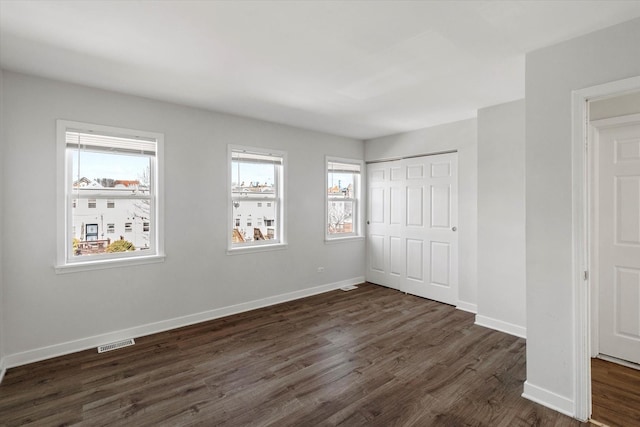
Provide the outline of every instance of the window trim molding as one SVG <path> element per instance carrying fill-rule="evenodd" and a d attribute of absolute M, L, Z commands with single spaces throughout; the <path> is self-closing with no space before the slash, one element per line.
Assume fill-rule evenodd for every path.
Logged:
<path fill-rule="evenodd" d="M 325 233 L 324 239 L 325 243 L 338 243 L 364 239 L 363 230 L 363 193 L 362 188 L 364 184 L 363 178 L 364 172 L 364 161 L 360 159 L 345 158 L 332 156 L 325 156 L 324 175 L 324 227 Z M 356 214 L 354 218 L 355 222 L 354 226 L 355 230 L 351 233 L 339 235 L 331 235 L 328 231 L 328 204 L 330 200 L 327 190 L 328 179 L 329 175 L 329 162 L 340 163 L 344 163 L 358 165 L 360 169 L 358 179 L 355 184 L 354 195 L 351 199 L 356 207 Z"/>
<path fill-rule="evenodd" d="M 248 146 L 235 144 L 228 144 L 227 149 L 227 184 L 226 188 L 227 210 L 227 221 L 225 225 L 225 231 L 227 246 L 227 255 L 234 255 L 284 249 L 288 248 L 287 229 L 286 223 L 287 215 L 287 207 L 288 157 L 286 151 L 261 147 Z M 275 200 L 279 204 L 277 219 L 277 227 L 280 231 L 280 238 L 278 242 L 274 243 L 263 242 L 251 244 L 243 246 L 234 246 L 230 235 L 229 234 L 228 226 L 235 223 L 235 218 L 233 215 L 233 198 L 231 193 L 232 181 L 232 172 L 233 152 L 241 150 L 259 154 L 268 154 L 282 157 L 281 173 L 280 173 L 278 190 L 275 199 L 269 199 L 269 201 Z"/>
<path fill-rule="evenodd" d="M 160 262 L 165 259 L 164 233 L 164 134 L 156 132 L 145 131 L 59 119 L 56 122 L 56 226 L 57 232 L 55 273 L 66 273 L 99 269 L 129 265 L 135 265 Z M 83 259 L 73 260 L 69 257 L 71 245 L 68 238 L 72 227 L 70 213 L 72 198 L 67 198 L 67 186 L 70 185 L 69 178 L 66 139 L 66 132 L 72 129 L 100 133 L 110 135 L 117 134 L 131 137 L 135 136 L 156 139 L 156 148 L 154 172 L 152 176 L 155 188 L 155 211 L 152 218 L 155 224 L 154 236 L 155 242 L 155 251 L 142 254 L 121 254 L 91 259 Z"/>

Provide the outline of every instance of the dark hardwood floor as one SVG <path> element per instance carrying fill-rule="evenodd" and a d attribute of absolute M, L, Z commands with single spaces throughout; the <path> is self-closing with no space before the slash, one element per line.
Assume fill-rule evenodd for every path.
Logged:
<path fill-rule="evenodd" d="M 453 307 L 366 283 L 356 290 L 332 292 L 137 339 L 136 345 L 102 354 L 86 351 L 9 370 L 0 389 L 0 425 L 167 426 L 197 425 L 212 426 L 274 425 L 279 426 L 523 426 L 572 426 L 585 425 L 521 397 L 525 371 L 525 340 L 474 325 L 474 316 Z"/>
<path fill-rule="evenodd" d="M 613 427 L 631 427 L 640 426 L 640 371 L 614 363 L 598 359 L 592 359 L 592 419 Z"/>

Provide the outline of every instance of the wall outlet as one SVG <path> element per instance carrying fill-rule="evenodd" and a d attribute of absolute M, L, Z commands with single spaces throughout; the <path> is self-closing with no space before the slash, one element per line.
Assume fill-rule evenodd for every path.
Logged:
<path fill-rule="evenodd" d="M 317 270 L 318 273 L 323 273 L 324 271 L 324 267 L 318 267 Z"/>

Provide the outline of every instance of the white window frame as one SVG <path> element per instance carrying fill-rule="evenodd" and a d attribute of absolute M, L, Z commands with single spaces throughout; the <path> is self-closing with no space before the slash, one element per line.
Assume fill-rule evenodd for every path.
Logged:
<path fill-rule="evenodd" d="M 362 189 L 364 169 L 364 164 L 363 160 L 326 156 L 325 163 L 324 191 L 325 207 L 324 223 L 325 235 L 325 242 L 330 243 L 363 239 L 363 229 L 362 220 L 363 216 Z M 328 168 L 333 163 L 341 163 L 351 165 L 359 166 L 359 173 L 355 173 L 353 194 L 351 198 L 330 198 L 327 186 L 329 178 L 329 174 L 333 171 Z M 333 200 L 340 201 L 348 201 L 353 203 L 353 228 L 351 233 L 330 234 L 328 229 L 329 217 L 329 202 Z"/>
<path fill-rule="evenodd" d="M 228 167 L 227 178 L 228 217 L 225 229 L 227 242 L 227 254 L 231 255 L 264 251 L 283 249 L 287 247 L 286 212 L 286 197 L 287 191 L 286 187 L 287 165 L 287 152 L 265 148 L 253 147 L 229 144 L 228 149 L 227 163 Z M 280 168 L 276 169 L 275 184 L 276 192 L 275 198 L 253 198 L 252 200 L 257 202 L 268 203 L 275 202 L 277 207 L 276 210 L 275 226 L 277 231 L 275 240 L 264 240 L 241 243 L 233 243 L 232 236 L 228 227 L 235 222 L 236 218 L 233 213 L 233 203 L 239 200 L 232 195 L 232 170 L 233 156 L 234 152 L 242 152 L 270 156 L 276 156 L 282 158 L 282 164 Z"/>
<path fill-rule="evenodd" d="M 123 266 L 161 262 L 165 259 L 164 246 L 164 199 L 163 195 L 164 183 L 164 135 L 160 133 L 144 131 L 65 120 L 56 120 L 57 148 L 57 255 L 55 269 L 56 273 L 67 273 Z M 72 172 L 72 158 L 70 152 L 67 148 L 66 135 L 68 131 L 74 131 L 124 137 L 133 139 L 137 138 L 156 141 L 155 155 L 151 162 L 151 221 L 154 226 L 150 235 L 150 250 L 94 255 L 90 257 L 74 257 L 72 242 L 72 204 L 74 196 L 71 190 L 73 181 Z"/>

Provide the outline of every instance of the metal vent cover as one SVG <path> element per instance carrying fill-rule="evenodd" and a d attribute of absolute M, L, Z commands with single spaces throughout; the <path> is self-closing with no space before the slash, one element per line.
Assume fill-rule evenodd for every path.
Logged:
<path fill-rule="evenodd" d="M 118 349 L 120 348 L 134 345 L 135 343 L 134 339 L 128 339 L 104 345 L 97 347 L 98 354 L 99 353 L 101 353 Z"/>

